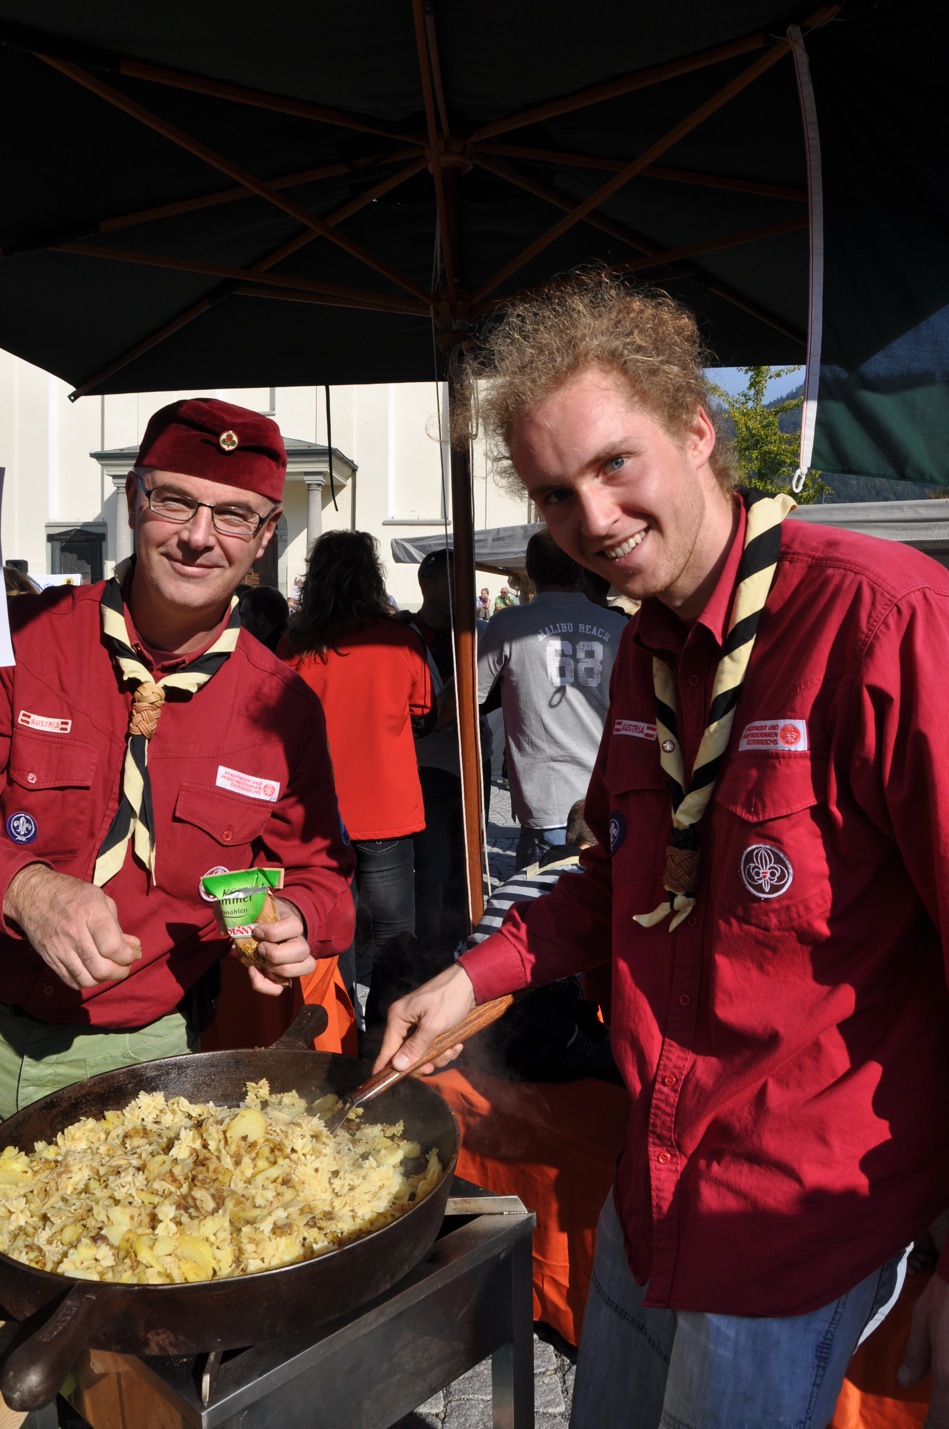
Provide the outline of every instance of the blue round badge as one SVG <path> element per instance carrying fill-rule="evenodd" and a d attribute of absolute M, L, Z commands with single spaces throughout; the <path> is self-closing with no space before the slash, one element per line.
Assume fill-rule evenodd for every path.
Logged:
<path fill-rule="evenodd" d="M 624 842 L 626 834 L 626 824 L 622 814 L 615 812 L 610 815 L 609 824 L 609 840 L 611 857 Z"/>
<path fill-rule="evenodd" d="M 15 812 L 6 819 L 6 830 L 8 835 L 15 843 L 23 845 L 34 842 L 39 832 L 35 820 L 27 812 Z"/>

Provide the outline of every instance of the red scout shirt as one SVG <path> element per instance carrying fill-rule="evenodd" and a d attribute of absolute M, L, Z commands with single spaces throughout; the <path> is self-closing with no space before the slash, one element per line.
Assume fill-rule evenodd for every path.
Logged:
<path fill-rule="evenodd" d="M 702 861 L 696 910 L 674 933 L 632 921 L 659 904 L 671 806 L 655 738 L 653 651 L 674 668 L 685 766 L 689 770 L 703 729 L 744 534 L 744 522 L 704 615 L 688 628 L 655 600 L 628 627 L 614 669 L 609 713 L 585 811 L 601 846 L 584 857 L 587 875 L 563 880 L 549 896 L 510 914 L 503 930 L 462 958 L 480 1002 L 510 988 L 597 966 L 612 956 L 613 1050 L 632 1094 L 631 1125 L 614 1186 L 632 1272 L 649 1286 L 647 1305 L 748 1315 L 786 1315 L 810 1311 L 836 1298 L 913 1239 L 949 1201 L 949 1008 L 943 952 L 949 930 L 949 572 L 907 547 L 788 519 L 782 529 L 781 556 L 737 710 L 727 758 L 698 829 Z"/>
<path fill-rule="evenodd" d="M 265 647 L 242 631 L 236 648 L 207 684 L 189 698 L 170 690 L 147 754 L 155 817 L 156 879 L 153 886 L 129 847 L 123 867 L 103 888 L 116 904 L 121 929 L 142 939 L 143 955 L 126 980 L 75 991 L 64 985 L 15 929 L 0 918 L 0 998 L 45 1021 L 117 1028 L 143 1026 L 170 1012 L 206 969 L 230 948 L 218 932 L 211 906 L 200 894 L 199 879 L 210 871 L 267 865 L 285 868 L 284 894 L 302 913 L 311 950 L 317 958 L 345 951 L 352 937 L 351 853 L 342 840 L 321 707 L 308 689 Z M 132 687 L 120 679 L 101 638 L 100 585 L 61 588 L 9 603 L 17 666 L 0 669 L 0 889 L 25 865 L 38 862 L 91 883 L 96 856 L 118 805 Z M 149 661 L 148 653 L 130 628 L 130 639 Z M 158 676 L 183 662 L 173 660 L 155 671 Z"/>

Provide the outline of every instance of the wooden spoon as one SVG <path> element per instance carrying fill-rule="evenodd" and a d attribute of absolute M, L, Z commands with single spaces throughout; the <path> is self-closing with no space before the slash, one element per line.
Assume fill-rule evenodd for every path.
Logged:
<path fill-rule="evenodd" d="M 498 1020 L 514 1001 L 513 994 L 506 994 L 493 1000 L 474 1007 L 458 1024 L 439 1035 L 430 1043 L 423 1056 L 404 1069 L 396 1069 L 390 1064 L 351 1092 L 325 1121 L 327 1131 L 335 1132 L 356 1107 L 364 1104 L 456 1045 Z"/>

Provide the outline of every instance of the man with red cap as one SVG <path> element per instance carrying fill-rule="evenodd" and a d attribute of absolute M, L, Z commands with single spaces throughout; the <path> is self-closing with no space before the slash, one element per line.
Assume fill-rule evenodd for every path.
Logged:
<path fill-rule="evenodd" d="M 264 865 L 285 870 L 278 921 L 257 929 L 264 965 L 247 970 L 254 989 L 270 995 L 348 947 L 352 937 L 351 856 L 339 819 L 321 707 L 306 686 L 260 643 L 242 632 L 234 593 L 271 539 L 280 511 L 287 457 L 277 424 L 260 414 L 216 399 L 189 399 L 165 406 L 151 418 L 125 488 L 136 554 L 100 585 L 55 588 L 10 609 L 16 665 L 0 670 L 0 999 L 0 1116 L 94 1072 L 195 1049 L 205 1012 L 203 990 L 228 947 L 200 884 L 203 875 Z"/>

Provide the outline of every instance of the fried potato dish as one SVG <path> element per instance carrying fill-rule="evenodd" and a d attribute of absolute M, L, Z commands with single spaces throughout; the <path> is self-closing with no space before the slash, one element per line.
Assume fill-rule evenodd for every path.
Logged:
<path fill-rule="evenodd" d="M 332 1136 L 322 1120 L 339 1102 L 333 1094 L 310 1106 L 295 1092 L 271 1094 L 266 1080 L 248 1084 L 241 1108 L 193 1104 L 184 1098 L 144 1092 L 123 1109 L 72 1123 L 51 1142 L 38 1142 L 31 1152 L 7 1146 L 0 1155 L 0 1251 L 33 1267 L 85 1280 L 165 1284 L 247 1275 L 312 1259 L 394 1221 L 430 1192 L 442 1177 L 438 1154 L 402 1137 L 402 1125 L 364 1124 L 354 1115 Z"/>

